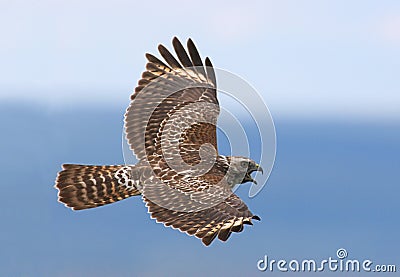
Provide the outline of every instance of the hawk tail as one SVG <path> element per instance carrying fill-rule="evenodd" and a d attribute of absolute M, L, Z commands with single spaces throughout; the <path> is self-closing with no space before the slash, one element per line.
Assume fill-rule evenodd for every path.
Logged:
<path fill-rule="evenodd" d="M 93 208 L 122 200 L 129 197 L 142 194 L 138 190 L 135 185 L 138 184 L 138 180 L 134 180 L 131 178 L 134 166 L 117 165 L 103 166 L 87 165 L 65 164 L 62 166 L 63 170 L 59 172 L 56 181 L 55 188 L 58 189 L 58 200 L 74 210 L 79 210 Z"/>

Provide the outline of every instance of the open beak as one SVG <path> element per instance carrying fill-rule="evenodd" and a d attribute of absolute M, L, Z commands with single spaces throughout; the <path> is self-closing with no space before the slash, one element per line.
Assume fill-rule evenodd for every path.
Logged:
<path fill-rule="evenodd" d="M 258 164 L 256 164 L 256 168 L 255 169 L 248 172 L 247 172 L 243 181 L 243 183 L 246 182 L 251 182 L 257 185 L 257 184 L 256 180 L 253 179 L 250 174 L 255 171 L 258 171 L 262 173 L 263 175 L 263 168 Z"/>
<path fill-rule="evenodd" d="M 255 184 L 257 184 L 256 180 L 255 180 L 251 177 L 249 173 L 246 173 L 243 183 L 246 182 L 251 182 Z"/>

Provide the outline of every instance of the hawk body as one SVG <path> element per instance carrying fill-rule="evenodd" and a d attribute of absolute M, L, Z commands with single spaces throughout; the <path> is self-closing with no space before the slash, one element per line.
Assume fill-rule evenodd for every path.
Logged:
<path fill-rule="evenodd" d="M 74 165 L 63 165 L 63 169 L 58 175 L 55 186 L 59 191 L 59 201 L 75 210 L 88 209 L 119 201 L 140 194 L 152 218 L 163 224 L 200 238 L 205 245 L 209 245 L 216 237 L 223 241 L 227 240 L 232 232 L 242 232 L 244 224 L 252 224 L 252 219 L 260 219 L 252 214 L 244 202 L 231 191 L 234 186 L 248 181 L 255 182 L 250 175 L 253 171 L 262 171 L 261 167 L 252 160 L 245 157 L 226 157 L 218 154 L 217 146 L 216 125 L 220 109 L 217 97 L 217 85 L 215 73 L 210 60 L 206 57 L 204 65 L 192 40 L 188 39 L 187 52 L 178 39 L 174 37 L 173 44 L 177 59 L 161 44 L 158 49 L 165 62 L 150 54 L 146 54 L 148 61 L 146 68 L 131 98 L 131 102 L 125 114 L 125 128 L 126 138 L 131 149 L 139 161 L 136 165 L 98 166 Z"/>

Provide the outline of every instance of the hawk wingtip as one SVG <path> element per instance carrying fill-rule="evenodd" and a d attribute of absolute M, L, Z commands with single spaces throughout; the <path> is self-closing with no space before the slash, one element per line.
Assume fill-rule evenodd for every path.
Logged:
<path fill-rule="evenodd" d="M 180 41 L 177 36 L 174 36 L 172 40 L 173 45 L 175 43 L 180 43 Z"/>
<path fill-rule="evenodd" d="M 256 221 L 261 221 L 261 218 L 259 216 L 255 215 L 254 216 L 253 214 L 252 219 L 258 220 Z"/>
<path fill-rule="evenodd" d="M 161 44 L 159 44 L 157 48 L 159 52 L 166 50 L 167 50 L 165 46 Z"/>

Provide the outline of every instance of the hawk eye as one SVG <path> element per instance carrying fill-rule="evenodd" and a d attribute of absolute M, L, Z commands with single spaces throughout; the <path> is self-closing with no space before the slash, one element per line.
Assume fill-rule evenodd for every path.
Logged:
<path fill-rule="evenodd" d="M 243 167 L 243 168 L 248 166 L 247 162 L 246 161 L 242 161 L 241 163 L 241 167 Z"/>

